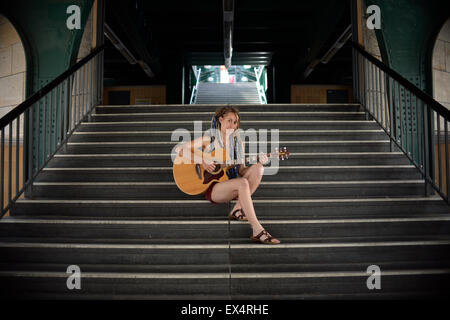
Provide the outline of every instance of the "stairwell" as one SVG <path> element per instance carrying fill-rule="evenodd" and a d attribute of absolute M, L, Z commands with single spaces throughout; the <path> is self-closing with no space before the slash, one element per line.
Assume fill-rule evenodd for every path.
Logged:
<path fill-rule="evenodd" d="M 249 239 L 251 230 L 246 222 L 227 221 L 227 216 L 232 204 L 211 205 L 203 196 L 191 197 L 178 190 L 172 178 L 171 150 L 177 142 L 171 141 L 171 133 L 176 127 L 193 131 L 193 120 L 203 120 L 205 131 L 216 106 L 204 105 L 98 106 L 91 122 L 83 122 L 69 142 L 51 161 L 38 177 L 33 186 L 32 198 L 18 200 L 9 217 L 0 220 L 0 295 L 7 298 L 112 299 L 377 299 L 429 297 L 437 298 L 448 297 L 450 282 L 450 208 L 440 197 L 424 197 L 424 184 L 417 171 L 397 149 L 391 152 L 389 139 L 375 121 L 367 120 L 358 104 L 334 105 L 248 105 L 240 105 L 243 129 L 280 128 L 280 146 L 288 146 L 291 159 L 280 163 L 279 174 L 264 176 L 260 187 L 253 196 L 256 212 L 263 226 L 283 243 L 276 246 L 254 244 Z M 77 265 L 81 271 L 81 289 L 68 289 L 68 266 Z M 381 269 L 381 289 L 369 289 L 370 265 Z"/>
<path fill-rule="evenodd" d="M 256 82 L 223 83 L 210 83 L 200 82 L 198 86 L 197 96 L 194 104 L 261 104 L 257 87 Z"/>

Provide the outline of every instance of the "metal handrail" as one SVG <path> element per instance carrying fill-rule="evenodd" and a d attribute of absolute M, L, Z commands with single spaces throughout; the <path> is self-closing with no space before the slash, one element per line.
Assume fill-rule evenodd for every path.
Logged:
<path fill-rule="evenodd" d="M 398 73 L 383 63 L 366 51 L 359 45 L 353 42 L 351 44 L 353 48 L 372 63 L 390 76 L 396 81 L 414 94 L 442 116 L 448 121 L 450 121 L 450 111 L 444 106 L 406 79 Z"/>
<path fill-rule="evenodd" d="M 256 83 L 259 99 L 262 105 L 263 104 L 267 104 L 267 102 L 264 89 L 261 85 L 260 80 L 261 82 L 261 77 L 263 73 L 263 68 L 261 67 L 257 67 L 259 68 L 254 67 L 254 71 L 256 79 Z"/>
<path fill-rule="evenodd" d="M 32 192 L 32 185 L 36 177 L 52 158 L 65 144 L 72 133 L 90 114 L 96 105 L 101 102 L 103 93 L 103 62 L 104 46 L 102 45 L 93 50 L 89 55 L 82 59 L 16 107 L 0 119 L 0 217 L 3 217 L 23 194 Z M 5 135 L 8 140 L 8 161 L 5 162 L 6 147 L 5 142 Z M 21 134 L 23 143 L 22 155 L 20 157 L 20 138 Z M 15 143 L 15 157 L 13 154 L 14 141 Z M 5 190 L 6 178 L 8 182 Z"/>
<path fill-rule="evenodd" d="M 200 80 L 201 68 L 199 68 L 197 74 L 194 73 L 196 77 L 196 83 L 192 91 L 190 102 L 190 104 L 193 104 L 195 102 L 197 95 L 198 87 Z"/>
<path fill-rule="evenodd" d="M 432 195 L 430 186 L 450 205 L 449 143 L 448 132 L 450 117 L 450 111 L 416 86 L 363 49 L 360 45 L 353 42 L 354 58 L 355 98 L 365 109 L 366 113 L 380 125 L 390 138 L 392 152 L 395 146 L 405 154 L 413 165 L 418 169 L 424 180 L 424 191 L 426 197 Z"/>

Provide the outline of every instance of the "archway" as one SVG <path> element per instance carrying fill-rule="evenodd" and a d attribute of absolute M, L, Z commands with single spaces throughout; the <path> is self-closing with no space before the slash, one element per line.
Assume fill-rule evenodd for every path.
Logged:
<path fill-rule="evenodd" d="M 450 110 L 450 17 L 442 27 L 436 39 L 433 50 L 432 57 L 432 70 L 433 98 L 448 109 Z M 436 179 L 438 183 L 442 176 L 442 182 L 443 190 L 447 190 L 446 172 L 447 168 L 446 163 L 447 159 L 444 150 L 450 146 L 445 146 L 445 120 L 441 117 L 434 118 L 435 154 Z M 449 122 L 447 122 L 447 128 L 450 128 Z M 441 172 L 439 172 L 439 167 L 441 167 Z"/>
<path fill-rule="evenodd" d="M 0 118 L 10 111 L 19 104 L 25 100 L 26 68 L 26 63 L 24 47 L 22 42 L 18 33 L 12 24 L 4 15 L 0 14 Z"/>
<path fill-rule="evenodd" d="M 437 37 L 433 51 L 432 63 L 433 83 L 433 98 L 449 109 L 450 109 L 450 17 L 441 29 Z"/>
<path fill-rule="evenodd" d="M 24 46 L 20 37 L 17 31 L 13 25 L 4 15 L 0 14 L 0 118 L 4 116 L 18 105 L 25 100 L 26 94 L 26 62 Z M 4 129 L 1 139 L 4 146 L 1 151 L 3 153 L 2 157 L 5 161 L 4 166 L 4 170 L 0 175 L 3 182 L 3 186 L 8 186 L 11 180 L 12 194 L 15 194 L 17 186 L 22 188 L 23 131 L 24 125 L 23 116 L 19 121 L 15 121 Z M 4 202 L 3 205 L 7 203 L 9 195 L 9 191 L 6 187 L 2 190 Z M 9 172 L 16 173 L 16 167 L 19 167 L 18 177 L 14 174 L 9 174 Z M 7 170 L 11 164 L 11 171 Z"/>

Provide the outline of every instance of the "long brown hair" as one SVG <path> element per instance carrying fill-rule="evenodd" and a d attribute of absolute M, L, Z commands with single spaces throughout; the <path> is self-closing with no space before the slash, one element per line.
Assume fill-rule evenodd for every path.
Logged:
<path fill-rule="evenodd" d="M 240 127 L 240 115 L 238 109 L 232 106 L 223 106 L 225 107 L 218 108 L 215 112 L 214 116 L 212 118 L 211 122 L 212 126 L 210 127 L 214 127 L 219 130 L 221 129 L 221 125 L 219 121 L 219 117 L 224 117 L 229 113 L 231 112 L 235 114 L 237 118 L 237 129 L 241 128 Z"/>

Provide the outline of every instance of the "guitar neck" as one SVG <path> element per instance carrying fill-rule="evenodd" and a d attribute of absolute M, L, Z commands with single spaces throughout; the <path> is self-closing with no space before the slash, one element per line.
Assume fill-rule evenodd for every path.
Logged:
<path fill-rule="evenodd" d="M 217 158 L 208 153 L 193 148 L 193 154 L 199 158 L 200 159 L 205 159 L 212 162 L 218 162 L 220 163 Z M 259 155 L 253 155 L 255 156 L 251 156 L 244 158 L 244 161 L 245 165 L 252 163 L 255 163 L 259 161 Z M 241 164 L 241 161 L 237 160 L 230 160 L 223 164 L 224 167 L 232 167 L 236 165 Z M 269 159 L 277 157 L 279 155 L 276 153 L 270 153 L 266 154 Z M 218 151 L 222 152 L 222 149 L 218 149 Z"/>
<path fill-rule="evenodd" d="M 243 160 L 245 161 L 245 165 L 252 163 L 255 163 L 259 161 L 259 155 L 256 155 L 254 156 L 247 157 Z M 234 160 L 230 166 L 233 166 L 236 165 L 241 163 L 236 160 Z M 270 153 L 266 155 L 269 159 L 273 158 L 273 155 Z"/>

